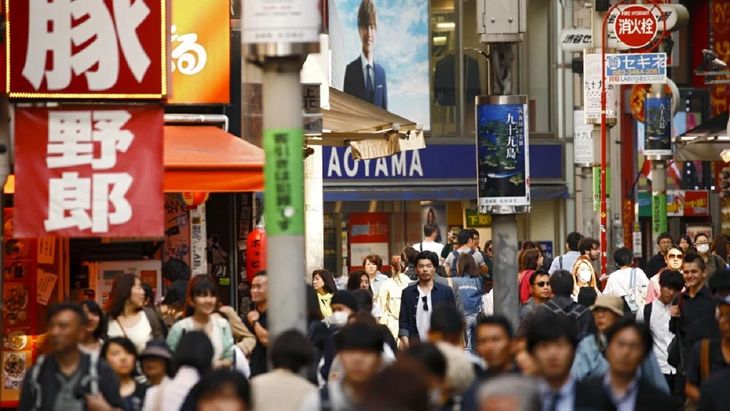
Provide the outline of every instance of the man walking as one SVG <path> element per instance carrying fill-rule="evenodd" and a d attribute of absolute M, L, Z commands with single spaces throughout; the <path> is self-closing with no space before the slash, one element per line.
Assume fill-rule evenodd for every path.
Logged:
<path fill-rule="evenodd" d="M 533 272 L 529 279 L 530 287 L 530 297 L 527 301 L 521 308 L 519 317 L 522 322 L 529 314 L 540 305 L 548 301 L 552 295 L 552 290 L 550 284 L 550 275 L 544 271 L 539 270 L 534 272 Z"/>
<path fill-rule="evenodd" d="M 256 344 L 249 358 L 251 370 L 251 377 L 268 372 L 267 357 L 267 348 L 269 344 L 268 321 L 268 279 L 265 271 L 261 271 L 256 274 L 251 283 L 251 297 L 253 304 L 253 308 L 247 315 L 247 325 L 254 333 L 256 337 Z"/>
<path fill-rule="evenodd" d="M 456 269 L 458 257 L 462 254 L 467 254 L 473 257 L 477 266 L 483 274 L 487 272 L 488 269 L 481 253 L 476 250 L 474 246 L 474 241 L 473 232 L 468 229 L 462 229 L 457 235 L 458 248 L 450 253 L 443 265 L 447 274 L 452 276 L 456 275 L 457 269 Z"/>
<path fill-rule="evenodd" d="M 412 247 L 419 252 L 426 251 L 431 251 L 435 253 L 440 256 L 443 249 L 444 245 L 436 241 L 438 234 L 438 226 L 434 224 L 425 224 L 423 228 L 424 238 L 420 243 L 413 244 Z"/>
<path fill-rule="evenodd" d="M 554 259 L 548 271 L 550 275 L 554 274 L 557 270 L 564 270 L 571 271 L 573 266 L 580 255 L 578 251 L 578 244 L 584 238 L 579 232 L 572 232 L 568 234 L 565 245 L 566 253 Z"/>
<path fill-rule="evenodd" d="M 666 267 L 665 257 L 670 247 L 672 246 L 673 242 L 671 234 L 667 232 L 663 232 L 658 236 L 657 241 L 659 248 L 659 252 L 655 255 L 647 262 L 646 271 L 646 275 L 650 278 L 652 277 L 663 268 Z"/>

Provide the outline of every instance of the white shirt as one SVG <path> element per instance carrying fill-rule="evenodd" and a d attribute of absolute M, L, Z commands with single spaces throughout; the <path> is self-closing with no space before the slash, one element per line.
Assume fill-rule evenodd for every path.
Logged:
<path fill-rule="evenodd" d="M 416 312 L 416 325 L 418 330 L 419 338 L 423 341 L 425 341 L 430 329 L 430 320 L 433 309 L 432 301 L 430 292 L 425 293 L 420 286 L 418 286 L 419 296 Z M 424 310 L 424 305 L 423 298 L 426 297 L 426 303 L 428 307 L 428 310 Z"/>
<path fill-rule="evenodd" d="M 152 339 L 152 329 L 146 314 L 142 311 L 138 311 L 139 318 L 132 327 L 126 327 L 122 330 L 120 323 L 115 319 L 110 320 L 108 328 L 108 337 L 125 337 L 131 340 L 134 344 L 139 354 L 146 348 L 146 343 Z"/>
<path fill-rule="evenodd" d="M 152 411 L 156 410 L 163 411 L 179 411 L 188 394 L 193 387 L 200 379 L 196 369 L 189 366 L 182 366 L 173 379 L 164 381 L 159 385 L 149 388 L 146 393 L 144 402 L 143 411 Z"/>
<path fill-rule="evenodd" d="M 420 252 L 423 251 L 431 251 L 437 254 L 441 261 L 441 255 L 444 245 L 440 243 L 433 241 L 427 240 L 422 241 L 424 242 L 415 243 L 411 247 Z"/>
<path fill-rule="evenodd" d="M 459 254 L 467 254 L 472 256 L 475 262 L 478 267 L 484 266 L 486 264 L 483 257 L 482 253 L 478 250 L 474 250 L 468 247 L 464 246 L 456 250 Z M 444 264 L 449 266 L 450 268 L 453 266 L 453 262 L 455 257 L 452 251 L 448 256 Z"/>
<path fill-rule="evenodd" d="M 653 351 L 657 359 L 657 362 L 663 374 L 676 374 L 676 369 L 667 363 L 668 355 L 668 346 L 674 337 L 674 333 L 669 331 L 669 324 L 671 317 L 670 313 L 671 303 L 666 305 L 662 303 L 658 298 L 652 302 L 651 315 L 649 321 L 650 331 L 653 337 Z M 643 307 L 637 311 L 637 321 L 646 322 L 644 315 L 644 309 Z"/>
<path fill-rule="evenodd" d="M 575 400 L 575 381 L 570 377 L 569 380 L 562 386 L 558 392 L 559 396 L 557 400 L 556 406 L 552 409 L 556 411 L 573 411 Z M 542 400 L 542 410 L 547 411 L 551 409 L 553 394 L 552 388 L 543 380 L 541 380 L 538 385 L 538 389 Z"/>
<path fill-rule="evenodd" d="M 645 273 L 639 268 L 629 268 L 631 267 L 618 270 L 609 275 L 606 287 L 603 291 L 603 294 L 608 295 L 614 295 L 620 297 L 627 296 L 630 292 L 631 286 L 630 288 L 631 271 L 635 269 L 635 283 L 634 287 L 648 287 L 649 281 Z"/>
<path fill-rule="evenodd" d="M 561 257 L 562 257 L 562 270 L 565 270 L 571 272 L 574 265 L 577 259 L 581 254 L 577 251 L 570 251 L 563 255 L 556 257 L 552 262 L 549 270 L 549 274 L 552 275 L 556 271 L 561 269 L 560 264 Z"/>
<path fill-rule="evenodd" d="M 370 73 L 373 90 L 374 92 L 375 88 L 374 58 L 372 62 L 368 60 L 362 53 L 360 57 L 363 72 L 363 76 L 366 90 L 367 90 L 367 86 L 368 70 L 367 65 L 370 65 Z"/>

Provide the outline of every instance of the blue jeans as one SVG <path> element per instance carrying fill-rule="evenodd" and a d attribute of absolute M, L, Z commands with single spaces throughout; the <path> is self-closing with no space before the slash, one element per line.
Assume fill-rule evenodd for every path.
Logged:
<path fill-rule="evenodd" d="M 478 313 L 465 315 L 465 336 L 466 350 L 472 353 L 474 352 L 473 331 L 476 324 Z"/>

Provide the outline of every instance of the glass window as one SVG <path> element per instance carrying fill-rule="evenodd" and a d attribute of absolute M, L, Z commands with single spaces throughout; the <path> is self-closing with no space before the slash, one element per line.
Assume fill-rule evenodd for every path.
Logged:
<path fill-rule="evenodd" d="M 458 29 L 457 13 L 455 9 L 453 0 L 432 0 L 431 5 L 430 27 L 431 31 L 431 50 L 430 69 L 432 73 L 431 136 L 453 136 L 457 134 L 458 128 L 458 111 L 456 103 L 458 101 L 456 68 L 457 64 L 456 46 L 458 39 Z"/>
<path fill-rule="evenodd" d="M 552 28 L 551 21 L 552 17 L 551 8 L 552 2 L 547 2 L 543 0 L 528 0 L 527 26 L 528 30 L 526 37 L 527 44 L 525 65 L 527 70 L 528 84 L 527 90 L 521 91 L 529 96 L 529 108 L 531 112 L 530 119 L 532 132 L 545 133 L 551 132 L 551 107 L 552 103 L 551 92 L 551 84 L 553 71 L 551 63 L 553 57 L 551 53 L 551 32 Z"/>

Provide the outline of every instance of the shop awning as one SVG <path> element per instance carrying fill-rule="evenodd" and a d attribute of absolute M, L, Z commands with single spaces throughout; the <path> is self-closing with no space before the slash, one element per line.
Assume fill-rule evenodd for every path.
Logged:
<path fill-rule="evenodd" d="M 250 192 L 263 191 L 264 183 L 263 171 L 264 157 L 263 150 L 214 126 L 194 126 L 164 126 L 164 192 L 188 192 L 193 191 L 216 192 Z M 15 183 L 14 175 L 10 175 L 4 187 L 5 194 L 14 193 Z"/>
<path fill-rule="evenodd" d="M 351 146 L 353 159 L 371 159 L 388 156 L 404 151 L 425 148 L 425 142 L 421 125 L 390 112 L 356 97 L 352 96 L 330 87 L 330 109 L 322 109 L 323 121 L 323 131 L 321 136 L 308 137 L 307 144 L 334 146 Z"/>
<path fill-rule="evenodd" d="M 676 148 L 674 157 L 676 161 L 720 161 L 722 152 L 730 148 L 730 138 L 728 135 L 728 120 L 729 118 L 728 111 L 711 119 L 675 138 L 675 142 Z"/>

